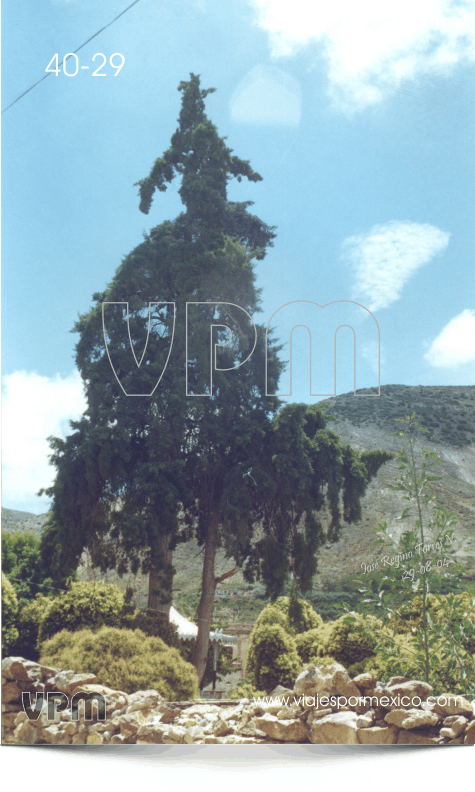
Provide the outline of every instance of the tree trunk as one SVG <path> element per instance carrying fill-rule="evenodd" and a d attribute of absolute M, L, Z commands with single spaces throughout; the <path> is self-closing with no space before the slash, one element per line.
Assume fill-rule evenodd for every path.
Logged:
<path fill-rule="evenodd" d="M 168 619 L 172 600 L 172 580 L 173 578 L 171 569 L 172 559 L 172 552 L 169 548 L 169 535 L 165 534 L 156 538 L 153 549 L 153 559 L 149 574 L 148 609 L 165 614 Z"/>
<path fill-rule="evenodd" d="M 201 597 L 198 610 L 198 633 L 194 649 L 192 661 L 196 669 L 200 686 L 204 675 L 207 661 L 211 620 L 213 611 L 216 582 L 214 574 L 216 547 L 216 533 L 218 525 L 218 517 L 212 517 L 206 536 L 202 580 L 202 586 Z"/>

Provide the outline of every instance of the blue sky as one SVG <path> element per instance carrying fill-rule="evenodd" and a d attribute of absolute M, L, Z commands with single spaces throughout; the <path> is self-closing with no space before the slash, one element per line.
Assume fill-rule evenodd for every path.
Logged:
<path fill-rule="evenodd" d="M 181 94 L 176 89 L 191 71 L 201 75 L 202 86 L 218 89 L 207 100 L 207 113 L 239 157 L 248 159 L 264 180 L 231 185 L 230 197 L 255 202 L 253 211 L 278 230 L 275 246 L 257 268 L 263 311 L 256 320 L 266 324 L 281 305 L 302 299 L 320 304 L 349 301 L 324 310 L 299 302 L 280 316 L 279 335 L 288 342 L 291 327 L 301 324 L 311 326 L 313 354 L 312 393 L 333 393 L 333 337 L 337 325 L 351 324 L 357 334 L 357 387 L 378 385 L 378 335 L 374 315 L 381 337 L 381 384 L 448 385 L 475 384 L 475 206 L 474 114 L 475 0 L 142 0 L 79 52 L 79 73 L 51 75 L 2 115 L 3 506 L 37 512 L 46 511 L 49 502 L 34 495 L 40 487 L 49 485 L 54 471 L 48 465 L 46 436 L 68 432 L 67 420 L 80 414 L 84 406 L 81 384 L 74 366 L 75 335 L 69 332 L 79 314 L 91 306 L 91 294 L 106 287 L 123 257 L 142 241 L 142 233 L 182 210 L 175 186 L 157 195 L 147 217 L 138 211 L 137 182 L 167 147 L 176 126 Z M 56 51 L 60 61 L 128 6 L 127 0 L 2 0 L 2 109 L 41 77 Z M 316 401 L 309 394 L 308 333 L 303 329 L 293 331 L 293 401 Z M 337 359 L 337 393 L 348 392 L 353 386 L 353 333 L 348 328 L 339 331 Z M 108 59 L 117 52 L 126 59 L 117 77 Z M 105 78 L 91 74 L 106 55 Z M 289 392 L 289 378 L 282 380 L 282 391 Z M 68 59 L 67 70 L 74 71 L 74 58 Z"/>

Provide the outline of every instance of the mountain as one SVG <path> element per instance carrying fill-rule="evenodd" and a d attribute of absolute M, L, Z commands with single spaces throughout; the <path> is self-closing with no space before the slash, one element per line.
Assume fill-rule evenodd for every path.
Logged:
<path fill-rule="evenodd" d="M 378 449 L 394 453 L 402 447 L 402 439 L 387 436 L 402 428 L 395 420 L 414 413 L 417 423 L 427 430 L 424 443 L 427 448 L 439 454 L 442 463 L 437 472 L 442 478 L 435 485 L 435 491 L 441 505 L 455 512 L 458 522 L 454 527 L 457 557 L 471 568 L 475 567 L 475 386 L 414 386 L 388 385 L 382 387 L 380 397 L 372 391 L 364 390 L 338 396 L 327 403 L 329 412 L 335 419 L 330 426 L 344 441 L 360 451 Z M 338 544 L 325 547 L 320 554 L 319 573 L 315 582 L 318 588 L 334 588 L 338 581 L 360 573 L 382 554 L 373 549 L 374 533 L 372 528 L 387 520 L 389 533 L 395 538 L 408 526 L 401 523 L 399 517 L 407 503 L 400 492 L 390 489 L 399 473 L 397 461 L 391 460 L 383 465 L 370 485 L 362 501 L 363 517 L 360 523 L 343 528 Z"/>
<path fill-rule="evenodd" d="M 475 386 L 417 386 L 387 385 L 382 387 L 380 396 L 364 390 L 338 396 L 327 402 L 328 410 L 334 418 L 329 425 L 344 441 L 361 451 L 379 449 L 395 453 L 401 446 L 401 439 L 387 436 L 401 427 L 395 420 L 413 412 L 418 423 L 428 430 L 426 446 L 439 454 L 442 462 L 439 472 L 442 478 L 435 488 L 441 504 L 456 513 L 458 521 L 455 529 L 457 557 L 469 567 L 469 580 L 475 581 Z M 375 535 L 372 528 L 385 521 L 394 538 L 406 527 L 398 520 L 406 503 L 401 494 L 391 489 L 399 472 L 397 463 L 393 459 L 383 465 L 370 485 L 362 502 L 363 513 L 361 522 L 342 528 L 340 541 L 321 548 L 318 572 L 313 581 L 317 598 L 315 606 L 318 610 L 318 592 L 339 592 L 355 575 L 359 575 L 382 554 L 373 547 Z M 246 584 L 239 571 L 220 587 L 213 618 L 223 627 L 230 621 L 253 622 L 264 604 L 262 586 Z M 198 601 L 202 560 L 200 548 L 193 541 L 176 548 L 173 561 L 176 571 L 174 582 L 174 604 L 187 615 L 192 617 Z M 98 579 L 117 583 L 123 590 L 128 584 L 134 588 L 137 603 L 142 607 L 146 604 L 147 582 L 145 576 L 126 576 L 120 580 L 114 572 L 103 575 L 92 569 L 85 558 L 79 572 L 81 579 Z M 48 515 L 34 515 L 2 508 L 2 527 L 7 530 L 30 530 L 38 535 Z M 216 563 L 217 574 L 222 574 L 234 565 L 219 551 Z"/>
<path fill-rule="evenodd" d="M 1 520 L 2 530 L 10 532 L 27 532 L 32 533 L 38 537 L 41 535 L 41 530 L 48 517 L 48 513 L 36 515 L 26 512 L 8 509 L 2 507 L 1 512 Z"/>

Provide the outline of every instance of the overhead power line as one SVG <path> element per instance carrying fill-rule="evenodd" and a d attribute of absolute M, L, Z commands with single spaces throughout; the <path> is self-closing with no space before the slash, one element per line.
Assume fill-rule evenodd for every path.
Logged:
<path fill-rule="evenodd" d="M 120 13 L 110 22 L 99 30 L 89 38 L 74 51 L 75 54 L 106 29 L 110 26 L 141 0 L 135 0 L 131 4 Z M 53 72 L 49 72 L 20 95 L 8 106 L 1 112 L 3 114 L 34 88 L 49 76 Z M 63 60 L 58 66 L 58 69 L 63 64 Z"/>

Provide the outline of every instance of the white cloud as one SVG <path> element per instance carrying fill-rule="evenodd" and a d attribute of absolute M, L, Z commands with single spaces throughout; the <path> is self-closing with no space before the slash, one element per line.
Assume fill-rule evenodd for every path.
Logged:
<path fill-rule="evenodd" d="M 424 74 L 446 73 L 458 63 L 475 60 L 475 0 L 331 0 L 247 0 L 257 11 L 257 25 L 269 33 L 272 56 L 277 57 L 293 55 L 302 50 L 318 52 L 326 61 L 329 83 L 329 93 L 340 108 L 348 112 L 376 104 L 406 81 L 412 81 Z"/>
<path fill-rule="evenodd" d="M 48 499 L 34 497 L 40 488 L 49 486 L 53 482 L 55 471 L 48 461 L 48 454 L 52 452 L 45 438 L 51 435 L 64 437 L 70 431 L 67 419 L 77 419 L 84 411 L 86 406 L 81 379 L 77 371 L 64 379 L 59 376 L 52 378 L 25 371 L 17 371 L 3 378 L 4 389 L 2 413 L 3 501 L 6 507 L 38 511 L 48 506 Z"/>
<path fill-rule="evenodd" d="M 350 262 L 354 269 L 356 281 L 354 290 L 355 298 L 360 301 L 371 311 L 384 308 L 400 298 L 403 286 L 418 269 L 429 262 L 435 255 L 447 247 L 450 235 L 431 225 L 405 222 L 392 221 L 383 225 L 375 225 L 368 233 L 347 238 L 343 244 L 343 257 Z"/>
<path fill-rule="evenodd" d="M 278 125 L 295 126 L 299 124 L 301 112 L 300 83 L 291 76 L 278 68 L 262 65 L 258 65 L 248 72 L 238 85 L 230 101 L 232 118 L 237 121 L 262 125 Z"/>
<path fill-rule="evenodd" d="M 452 368 L 475 361 L 475 310 L 466 309 L 447 323 L 447 324 L 433 341 L 424 356 L 432 366 L 440 368 Z"/>
<path fill-rule="evenodd" d="M 386 357 L 385 352 L 381 345 L 376 341 L 371 341 L 363 344 L 361 348 L 361 352 L 362 356 L 369 364 L 373 373 L 378 374 L 383 367 L 386 361 Z"/>

